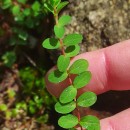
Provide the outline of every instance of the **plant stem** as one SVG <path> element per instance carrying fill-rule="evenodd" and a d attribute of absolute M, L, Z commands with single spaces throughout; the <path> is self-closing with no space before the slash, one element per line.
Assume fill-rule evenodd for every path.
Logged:
<path fill-rule="evenodd" d="M 74 99 L 74 100 L 76 104 L 76 110 L 77 114 L 76 112 L 78 119 L 79 122 L 81 117 L 80 113 L 77 103 L 77 98 Z M 73 85 L 72 78 L 71 80 L 70 75 L 68 76 L 70 85 Z M 80 126 L 80 129 L 83 130 L 82 126 Z"/>
<path fill-rule="evenodd" d="M 62 54 L 65 56 L 65 51 L 63 46 L 63 42 L 62 39 L 59 39 L 61 47 Z"/>
<path fill-rule="evenodd" d="M 65 52 L 62 39 L 59 38 L 58 41 L 59 39 L 61 50 L 62 54 L 65 56 Z M 58 14 L 56 9 L 54 9 L 54 17 L 56 24 L 57 26 L 58 24 Z"/>
<path fill-rule="evenodd" d="M 58 14 L 56 8 L 54 8 L 54 17 L 56 24 L 57 26 L 58 24 Z"/>
<path fill-rule="evenodd" d="M 78 119 L 79 122 L 81 117 L 80 113 L 77 103 L 77 98 L 74 99 L 74 100 L 76 104 L 76 110 L 77 114 L 76 112 Z M 65 52 L 63 44 L 63 40 L 61 38 L 57 39 L 59 40 L 61 47 L 61 51 L 62 55 L 66 56 L 65 55 Z M 54 17 L 56 25 L 58 25 L 58 14 L 56 9 L 54 9 Z M 73 85 L 73 83 L 69 73 L 68 74 L 69 84 L 72 85 Z M 82 126 L 80 126 L 80 129 L 83 130 Z"/>

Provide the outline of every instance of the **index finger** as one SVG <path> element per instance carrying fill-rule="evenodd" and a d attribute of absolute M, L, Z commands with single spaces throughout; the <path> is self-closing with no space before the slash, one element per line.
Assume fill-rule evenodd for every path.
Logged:
<path fill-rule="evenodd" d="M 88 70 L 91 71 L 92 75 L 92 78 L 89 84 L 83 88 L 81 89 L 79 89 L 79 94 L 85 91 L 87 91 L 89 90 L 94 92 L 98 94 L 105 92 L 109 90 L 126 90 L 130 89 L 130 40 L 126 40 L 128 41 L 121 42 L 112 46 L 96 51 L 91 52 L 87 52 L 79 55 L 74 58 L 71 62 L 73 62 L 78 59 L 84 59 L 88 60 L 89 64 L 89 66 Z M 56 96 L 59 96 L 63 89 L 69 85 L 69 83 L 67 80 L 61 83 L 57 84 L 53 84 L 48 81 L 47 76 L 46 79 L 46 84 L 48 91 L 52 94 Z"/>

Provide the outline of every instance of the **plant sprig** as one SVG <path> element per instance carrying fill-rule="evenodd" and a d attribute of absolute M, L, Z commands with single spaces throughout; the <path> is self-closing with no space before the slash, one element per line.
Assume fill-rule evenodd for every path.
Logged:
<path fill-rule="evenodd" d="M 83 129 L 90 130 L 100 130 L 100 126 L 98 118 L 95 117 L 90 115 L 82 117 L 81 116 L 79 111 L 79 107 L 89 107 L 93 105 L 96 102 L 97 98 L 96 94 L 92 92 L 86 92 L 81 95 L 77 98 L 77 93 L 78 89 L 82 88 L 88 84 L 91 78 L 91 72 L 87 70 L 88 68 L 88 61 L 84 59 L 79 59 L 75 61 L 71 66 L 70 63 L 70 59 L 78 54 L 79 54 L 80 48 L 79 43 L 81 43 L 83 38 L 81 34 L 79 34 L 75 33 L 64 36 L 65 32 L 65 25 L 69 24 L 71 20 L 71 16 L 67 15 L 64 15 L 59 18 L 59 13 L 61 9 L 65 7 L 68 3 L 69 2 L 61 2 L 61 0 L 50 0 L 50 4 L 45 4 L 45 6 L 49 11 L 53 13 L 55 21 L 54 31 L 55 35 L 55 38 L 48 38 L 43 41 L 43 47 L 47 49 L 58 49 L 61 51 L 61 55 L 58 57 L 57 64 L 57 69 L 53 71 L 49 74 L 48 79 L 51 82 L 56 84 L 63 81 L 68 78 L 69 80 L 69 86 L 66 86 L 66 87 L 61 94 L 59 98 L 59 100 L 55 105 L 55 109 L 58 113 L 65 114 L 65 115 L 60 117 L 58 121 L 59 126 L 63 128 L 71 130 L 75 130 L 76 126 L 79 125 L 79 127 L 83 130 Z M 72 75 L 73 74 L 77 75 L 76 76 L 74 80 L 72 80 L 70 75 Z M 76 115 L 70 114 L 73 110 L 76 110 Z"/>

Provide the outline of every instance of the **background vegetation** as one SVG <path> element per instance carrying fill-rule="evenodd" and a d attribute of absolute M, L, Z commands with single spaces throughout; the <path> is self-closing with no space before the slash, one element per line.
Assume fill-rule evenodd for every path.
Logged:
<path fill-rule="evenodd" d="M 1 130 L 5 128 L 12 129 L 17 129 L 19 130 L 24 128 L 33 129 L 33 128 L 40 129 L 54 129 L 54 127 L 51 127 L 51 122 L 48 126 L 44 123 L 48 123 L 50 118 L 50 114 L 53 110 L 53 106 L 55 101 L 54 97 L 50 96 L 46 90 L 45 85 L 44 78 L 46 71 L 54 64 L 49 61 L 49 57 L 47 52 L 41 47 L 41 43 L 45 37 L 49 35 L 51 31 L 51 26 L 53 26 L 53 19 L 44 6 L 44 4 L 48 2 L 48 0 L 1 0 L 0 3 L 0 82 L 0 127 Z M 33 126 L 29 127 L 31 123 Z M 12 125 L 9 123 L 12 122 Z"/>

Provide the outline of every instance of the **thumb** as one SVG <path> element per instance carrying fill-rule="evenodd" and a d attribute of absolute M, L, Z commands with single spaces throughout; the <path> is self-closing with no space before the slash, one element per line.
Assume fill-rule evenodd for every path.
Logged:
<path fill-rule="evenodd" d="M 117 114 L 111 117 L 106 118 L 101 120 L 101 130 L 130 130 L 130 108 Z"/>
<path fill-rule="evenodd" d="M 104 88 L 104 87 L 106 83 L 106 64 L 104 60 L 104 52 L 103 50 L 99 50 L 99 51 L 90 52 L 81 54 L 75 57 L 71 60 L 71 64 L 75 61 L 79 59 L 84 59 L 88 60 L 88 61 L 90 64 L 88 69 L 92 74 L 92 78 L 89 84 L 85 87 L 81 89 L 80 88 L 78 92 L 79 94 L 83 92 L 83 91 L 87 91 L 90 90 L 98 94 L 106 91 L 108 89 Z M 64 81 L 60 83 L 55 84 L 48 81 L 48 77 L 47 79 L 49 73 L 55 69 L 57 68 L 55 67 L 53 67 L 47 74 L 45 79 L 47 88 L 50 93 L 55 96 L 58 97 L 65 87 L 69 86 L 69 80 L 67 79 Z M 74 77 L 72 74 L 71 78 L 74 79 Z"/>
<path fill-rule="evenodd" d="M 89 90 L 94 92 L 98 94 L 105 92 L 109 90 L 126 90 L 130 89 L 130 65 L 130 49 L 129 51 L 130 45 L 130 40 L 129 40 L 122 42 L 106 48 L 96 51 L 84 53 L 77 56 L 72 59 L 71 64 L 76 60 L 79 59 L 84 59 L 88 60 L 89 64 L 90 64 L 88 70 L 92 73 L 92 77 L 90 83 L 86 86 L 83 88 L 79 89 L 79 94 Z M 46 79 L 46 85 L 49 92 L 55 96 L 59 96 L 63 89 L 69 85 L 69 82 L 67 78 L 64 82 L 62 82 L 57 84 L 53 84 L 49 82 L 47 78 L 48 74 L 51 71 L 55 69 L 56 68 L 52 68 L 47 74 Z M 74 78 L 73 75 L 72 78 Z"/>

